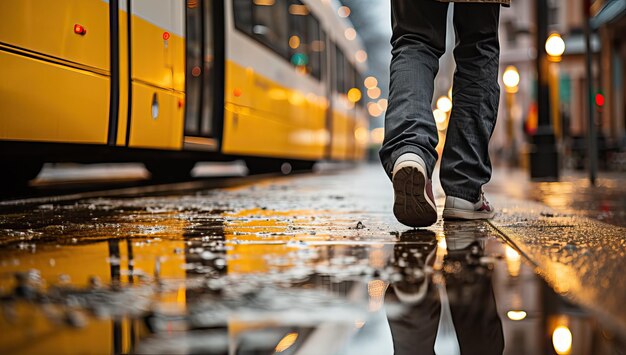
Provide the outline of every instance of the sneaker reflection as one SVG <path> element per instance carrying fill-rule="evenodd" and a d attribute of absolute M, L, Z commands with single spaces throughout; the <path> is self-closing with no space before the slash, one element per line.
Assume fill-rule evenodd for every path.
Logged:
<path fill-rule="evenodd" d="M 394 246 L 393 265 L 395 269 L 397 281 L 392 282 L 386 294 L 386 303 L 394 302 L 403 305 L 402 312 L 388 319 L 391 330 L 395 354 L 430 354 L 445 355 L 468 354 L 501 354 L 504 347 L 504 341 L 501 321 L 497 313 L 491 278 L 491 270 L 489 265 L 481 264 L 480 259 L 484 252 L 484 242 L 475 224 L 464 225 L 452 223 L 444 225 L 445 239 L 438 240 L 432 231 L 416 230 L 403 233 L 398 244 Z"/>

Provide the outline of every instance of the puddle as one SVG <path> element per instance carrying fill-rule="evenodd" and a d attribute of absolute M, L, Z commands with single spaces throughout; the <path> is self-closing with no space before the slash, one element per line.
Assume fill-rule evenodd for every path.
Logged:
<path fill-rule="evenodd" d="M 328 233 L 328 222 L 309 211 L 278 212 L 261 209 L 230 211 L 194 207 L 173 212 L 171 208 L 135 208 L 122 202 L 108 209 L 96 204 L 73 205 L 66 214 L 63 209 L 41 207 L 30 214 L 26 230 L 19 218 L 2 216 L 2 228 L 12 231 L 0 252 L 0 288 L 2 312 L 0 319 L 0 349 L 9 354 L 46 353 L 53 349 L 60 353 L 111 353 L 308 354 L 392 354 L 415 354 L 415 349 L 445 354 L 466 353 L 546 354 L 554 352 L 550 339 L 574 354 L 604 353 L 621 349 L 619 340 L 583 311 L 562 301 L 547 288 L 514 250 L 502 243 L 485 224 L 451 223 L 436 229 L 375 236 L 378 232 L 365 229 L 373 223 L 338 219 L 339 229 L 351 234 Z"/>
<path fill-rule="evenodd" d="M 4 209 L 0 221 L 0 352 L 8 354 L 81 353 L 324 354 L 375 355 L 394 354 L 500 354 L 621 354 L 626 345 L 604 322 L 557 296 L 514 249 L 506 245 L 486 223 L 440 223 L 428 230 L 404 231 L 389 214 L 389 197 L 376 187 L 365 198 L 362 192 L 374 185 L 369 175 L 346 186 L 336 176 L 299 179 L 296 195 L 293 184 L 268 182 L 230 189 L 205 191 L 182 196 L 107 199 L 103 198 Z M 564 246 L 575 251 L 583 247 L 578 245 Z"/>

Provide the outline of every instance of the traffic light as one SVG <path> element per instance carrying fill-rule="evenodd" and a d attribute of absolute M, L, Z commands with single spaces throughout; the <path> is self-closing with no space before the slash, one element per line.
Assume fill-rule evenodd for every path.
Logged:
<path fill-rule="evenodd" d="M 596 108 L 598 112 L 601 112 L 603 107 L 605 104 L 605 98 L 602 92 L 600 91 L 598 91 L 595 96 L 595 100 Z"/>

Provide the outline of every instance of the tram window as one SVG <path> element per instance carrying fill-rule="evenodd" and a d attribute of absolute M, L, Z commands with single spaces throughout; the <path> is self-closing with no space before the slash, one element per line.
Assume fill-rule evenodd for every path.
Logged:
<path fill-rule="evenodd" d="M 288 13 L 289 11 L 289 38 L 288 42 L 289 46 L 289 61 L 301 72 L 308 72 L 310 62 L 309 49 L 309 40 L 307 30 L 307 17 L 309 17 L 309 8 L 299 0 L 289 0 Z"/>
<path fill-rule="evenodd" d="M 355 82 L 354 74 L 354 70 L 352 65 L 347 59 L 346 61 L 344 56 L 345 64 L 345 72 L 344 81 L 345 79 L 344 93 L 347 93 L 350 89 L 354 87 L 354 80 Z"/>
<path fill-rule="evenodd" d="M 233 0 L 233 8 L 235 23 L 236 28 L 252 36 L 252 23 L 253 25 L 252 16 L 252 0 Z"/>
<path fill-rule="evenodd" d="M 354 87 L 358 89 L 362 92 L 366 92 L 365 91 L 363 84 L 363 79 L 361 75 L 358 70 L 354 69 L 354 74 L 355 82 Z M 357 105 L 361 107 L 365 107 L 365 101 L 366 101 L 363 97 L 358 101 Z"/>
<path fill-rule="evenodd" d="M 328 60 L 328 53 L 327 46 L 328 40 L 327 42 L 328 37 L 325 31 L 321 28 L 321 36 L 319 44 L 321 65 L 320 76 L 322 80 L 329 81 L 332 75 L 331 70 L 331 66 Z"/>
<path fill-rule="evenodd" d="M 253 24 L 252 31 L 253 35 L 266 45 L 274 50 L 282 56 L 287 57 L 288 53 L 288 44 L 287 11 L 286 0 L 253 0 Z"/>
<path fill-rule="evenodd" d="M 322 61 L 324 50 L 325 44 L 322 40 L 319 23 L 317 19 L 311 14 L 308 18 L 308 29 L 310 48 L 310 57 L 309 64 L 310 72 L 313 76 L 319 80 L 321 79 L 322 65 Z"/>
<path fill-rule="evenodd" d="M 200 124 L 200 131 L 203 136 L 210 136 L 213 132 L 213 118 L 215 95 L 215 90 L 214 86 L 215 78 L 215 66 L 214 59 L 215 57 L 214 18 L 213 14 L 215 7 L 214 1 L 218 2 L 222 0 L 204 0 L 204 42 L 204 78 L 202 118 Z"/>
<path fill-rule="evenodd" d="M 335 65 L 336 69 L 335 86 L 338 94 L 346 94 L 345 85 L 345 58 L 343 53 L 340 48 L 335 45 Z"/>
<path fill-rule="evenodd" d="M 187 1 L 186 16 L 186 78 L 185 83 L 186 87 L 185 130 L 185 134 L 190 135 L 199 135 L 199 119 L 201 114 L 202 82 L 202 75 L 203 57 L 202 50 L 203 46 L 202 39 L 202 31 L 203 27 L 202 18 L 202 5 L 199 1 Z"/>

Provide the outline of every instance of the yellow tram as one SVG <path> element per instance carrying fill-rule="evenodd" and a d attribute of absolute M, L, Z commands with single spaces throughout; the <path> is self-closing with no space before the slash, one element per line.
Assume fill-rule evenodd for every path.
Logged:
<path fill-rule="evenodd" d="M 368 119 L 361 97 L 361 77 L 366 65 L 356 59 L 361 48 L 348 22 L 338 17 L 336 0 L 19 0 L 1 2 L 0 7 L 0 160 L 3 179 L 22 181 L 35 177 L 44 162 L 143 161 L 154 176 L 179 176 L 188 174 L 196 161 L 244 159 L 252 172 L 277 170 L 286 161 L 297 169 L 309 168 L 318 160 L 358 160 L 365 155 Z"/>

